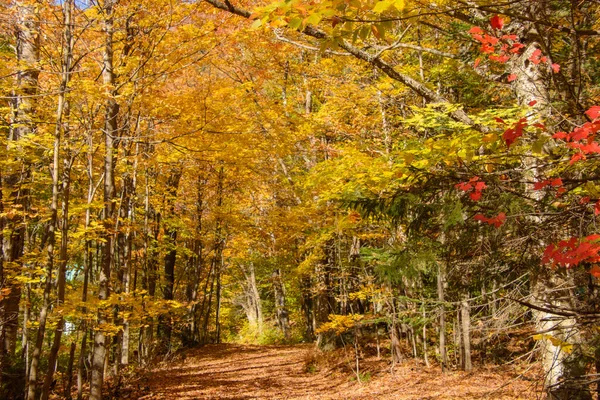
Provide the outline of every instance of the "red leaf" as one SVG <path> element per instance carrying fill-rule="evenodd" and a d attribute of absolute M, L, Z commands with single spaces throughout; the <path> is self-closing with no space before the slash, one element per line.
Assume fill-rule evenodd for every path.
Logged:
<path fill-rule="evenodd" d="M 504 39 L 513 40 L 511 41 L 516 41 L 518 38 L 518 36 L 513 34 L 511 35 L 503 35 L 502 38 Z"/>
<path fill-rule="evenodd" d="M 500 119 L 502 118 L 496 117 L 494 118 L 496 122 L 503 124 L 505 124 L 504 120 Z"/>
<path fill-rule="evenodd" d="M 480 50 L 481 52 L 486 54 L 490 54 L 494 52 L 494 46 L 493 46 L 489 44 L 483 44 Z"/>
<path fill-rule="evenodd" d="M 503 212 L 501 212 L 495 217 L 490 220 L 489 223 L 493 224 L 496 228 L 498 228 L 502 225 L 503 225 L 506 219 L 506 214 Z"/>
<path fill-rule="evenodd" d="M 580 204 L 584 205 L 589 203 L 590 201 L 590 197 L 588 196 L 586 196 L 580 199 Z"/>
<path fill-rule="evenodd" d="M 588 154 L 593 153 L 600 153 L 600 146 L 597 142 L 593 142 L 586 145 L 583 145 L 581 148 L 582 151 Z"/>
<path fill-rule="evenodd" d="M 570 165 L 571 165 L 579 161 L 580 160 L 585 160 L 586 158 L 584 154 L 580 152 L 573 155 L 570 161 Z"/>
<path fill-rule="evenodd" d="M 510 74 L 508 77 L 508 82 L 511 82 L 517 79 L 517 75 L 515 74 Z"/>
<path fill-rule="evenodd" d="M 486 188 L 487 188 L 487 184 L 486 186 L 485 182 L 478 182 L 477 184 L 476 182 L 475 189 L 477 191 L 481 191 Z"/>
<path fill-rule="evenodd" d="M 558 73 L 560 70 L 560 65 L 555 63 L 551 64 L 551 67 L 554 73 Z"/>
<path fill-rule="evenodd" d="M 541 57 L 542 53 L 540 49 L 536 49 L 529 58 L 529 60 L 533 62 L 536 66 L 537 65 L 541 62 Z"/>
<path fill-rule="evenodd" d="M 467 192 L 472 190 L 472 185 L 469 183 L 465 182 L 463 182 L 456 184 L 454 187 L 462 191 Z"/>
<path fill-rule="evenodd" d="M 483 37 L 483 35 L 479 34 L 472 34 L 472 38 L 482 43 L 485 43 L 486 41 Z"/>
<path fill-rule="evenodd" d="M 506 215 L 503 211 L 496 216 L 491 218 L 488 218 L 481 214 L 478 214 L 473 217 L 474 219 L 475 220 L 487 223 L 487 224 L 492 225 L 498 228 L 502 225 L 503 225 L 506 219 Z"/>
<path fill-rule="evenodd" d="M 597 265 L 593 265 L 590 270 L 590 274 L 596 278 L 600 278 L 600 267 Z"/>
<path fill-rule="evenodd" d="M 468 32 L 472 34 L 483 34 L 484 32 L 481 28 L 477 26 L 473 26 Z"/>
<path fill-rule="evenodd" d="M 474 63 L 474 66 L 472 67 L 477 68 L 481 61 L 481 59 L 479 58 L 477 58 Z"/>
<path fill-rule="evenodd" d="M 551 180 L 550 184 L 554 187 L 558 187 L 563 185 L 562 179 L 560 178 L 556 178 L 552 180 Z"/>
<path fill-rule="evenodd" d="M 594 235 L 587 236 L 586 239 L 587 240 L 591 242 L 595 242 L 600 240 L 600 234 L 592 234 Z"/>
<path fill-rule="evenodd" d="M 551 136 L 555 139 L 565 139 L 567 136 L 568 135 L 564 132 L 558 132 Z"/>
<path fill-rule="evenodd" d="M 510 52 L 514 54 L 519 53 L 521 49 L 522 49 L 526 46 L 520 43 L 514 43 L 511 48 Z"/>
<path fill-rule="evenodd" d="M 596 120 L 600 115 L 600 106 L 594 106 L 585 112 L 585 114 L 592 120 Z"/>
<path fill-rule="evenodd" d="M 495 45 L 499 43 L 500 40 L 498 38 L 486 34 L 486 35 L 483 36 L 484 41 L 489 44 L 491 45 Z"/>
<path fill-rule="evenodd" d="M 474 201 L 478 201 L 480 200 L 482 196 L 482 192 L 478 191 L 476 191 L 469 194 L 470 198 Z"/>
<path fill-rule="evenodd" d="M 548 182 L 546 179 L 545 181 L 535 182 L 534 185 L 534 190 L 540 190 L 548 186 Z"/>
<path fill-rule="evenodd" d="M 498 29 L 498 30 L 502 29 L 504 22 L 497 14 L 490 19 L 490 24 L 494 29 Z"/>
<path fill-rule="evenodd" d="M 498 56 L 492 55 L 489 58 L 490 60 L 501 63 L 506 63 L 510 58 L 509 56 L 505 55 Z"/>
<path fill-rule="evenodd" d="M 600 214 L 600 200 L 596 202 L 594 206 L 594 213 L 596 216 Z"/>
<path fill-rule="evenodd" d="M 477 214 L 473 217 L 475 221 L 487 222 L 487 218 L 482 214 Z"/>
<path fill-rule="evenodd" d="M 532 107 L 536 104 L 537 104 L 537 100 L 532 100 L 534 101 L 531 101 L 527 104 Z"/>

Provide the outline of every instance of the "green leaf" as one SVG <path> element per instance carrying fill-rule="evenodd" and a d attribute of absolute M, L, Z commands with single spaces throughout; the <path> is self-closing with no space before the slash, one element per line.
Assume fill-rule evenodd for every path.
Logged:
<path fill-rule="evenodd" d="M 293 29 L 299 29 L 302 25 L 302 19 L 300 18 L 292 18 L 288 24 L 289 27 Z"/>

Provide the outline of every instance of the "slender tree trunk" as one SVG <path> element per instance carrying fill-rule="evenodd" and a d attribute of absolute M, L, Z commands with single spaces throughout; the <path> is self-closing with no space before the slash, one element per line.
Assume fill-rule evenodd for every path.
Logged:
<path fill-rule="evenodd" d="M 76 350 L 76 343 L 72 341 L 70 348 L 69 359 L 67 367 L 66 376 L 66 381 L 64 389 L 64 398 L 68 400 L 72 398 L 71 394 L 71 390 L 73 378 L 73 371 L 74 361 Z"/>
<path fill-rule="evenodd" d="M 177 250 L 177 228 L 173 226 L 170 222 L 165 222 L 165 236 L 167 239 L 168 249 L 164 261 L 165 284 L 163 290 L 163 300 L 174 300 L 175 269 Z M 172 322 L 169 315 L 162 315 L 159 317 L 158 336 L 161 342 L 161 352 L 168 353 L 171 348 Z M 170 176 L 167 182 L 166 195 L 170 215 L 174 218 L 175 208 L 175 200 L 182 172 L 180 169 L 176 169 Z"/>
<path fill-rule="evenodd" d="M 72 20 L 73 0 L 65 0 L 63 4 L 64 39 L 62 74 L 58 104 L 57 117 L 55 130 L 54 181 L 58 184 L 58 159 L 61 143 L 61 134 L 68 138 L 68 126 L 63 123 L 64 117 L 68 117 L 69 111 L 66 96 L 70 79 L 71 71 L 73 42 L 72 31 Z M 57 307 L 61 305 L 65 299 L 66 272 L 67 262 L 69 219 L 70 184 L 70 172 L 72 161 L 71 156 L 68 151 L 64 158 L 64 164 L 62 188 L 63 193 L 61 227 L 61 239 L 59 255 Z M 64 319 L 61 315 L 56 327 L 53 341 L 48 360 L 48 369 L 43 388 L 41 399 L 47 400 L 53 380 L 64 326 Z"/>
<path fill-rule="evenodd" d="M 196 211 L 197 221 L 194 242 L 193 272 L 192 283 L 192 289 L 190 313 L 190 341 L 195 344 L 199 342 L 198 313 L 198 297 L 201 280 L 201 276 L 204 262 L 203 251 L 202 231 L 203 225 L 204 203 L 204 187 L 207 181 L 199 174 L 197 181 L 197 194 Z"/>
<path fill-rule="evenodd" d="M 279 327 L 284 335 L 285 339 L 288 340 L 290 335 L 289 330 L 289 313 L 286 307 L 285 300 L 285 290 L 281 274 L 281 271 L 278 269 L 273 272 L 272 277 L 273 290 L 275 296 L 276 314 Z"/>
<path fill-rule="evenodd" d="M 461 338 L 463 359 L 462 366 L 464 371 L 468 372 L 472 372 L 471 350 L 470 335 L 471 326 L 470 319 L 470 309 L 468 301 L 468 293 L 465 293 L 462 300 L 460 304 L 461 325 L 461 331 L 462 335 Z"/>
<path fill-rule="evenodd" d="M 244 290 L 244 294 L 245 298 L 241 307 L 243 307 L 250 325 L 255 331 L 259 338 L 263 332 L 263 321 L 262 304 L 257 286 L 254 262 L 249 262 L 247 270 L 246 268 L 242 269 L 245 276 L 246 282 Z"/>
<path fill-rule="evenodd" d="M 427 338 L 427 332 L 426 315 L 425 308 L 423 307 L 422 311 L 423 323 L 422 332 L 423 352 L 423 356 L 425 364 L 429 369 L 430 366 L 429 359 L 428 359 Z"/>
<path fill-rule="evenodd" d="M 88 182 L 87 205 L 85 215 L 85 222 L 84 226 L 87 231 L 91 222 L 91 207 L 96 191 L 94 183 L 93 168 L 93 157 L 94 151 L 93 140 L 93 136 L 90 132 L 88 139 L 88 166 L 87 170 L 88 178 Z M 87 353 L 87 347 L 88 327 L 84 320 L 81 325 L 82 336 L 80 348 L 80 353 L 78 362 L 77 381 L 77 399 L 81 400 L 83 396 L 83 384 L 87 376 L 84 376 L 85 360 Z M 87 301 L 89 278 L 93 266 L 92 245 L 91 240 L 86 239 L 85 243 L 84 258 L 83 283 L 82 288 L 82 302 L 84 305 Z M 85 313 L 87 311 L 87 307 L 83 306 L 81 311 Z"/>
<path fill-rule="evenodd" d="M 445 308 L 444 304 L 445 300 L 444 286 L 445 282 L 445 266 L 443 261 L 438 261 L 437 286 L 437 290 L 439 306 L 439 349 L 442 371 L 446 371 L 448 364 L 446 348 L 446 333 Z"/>
<path fill-rule="evenodd" d="M 117 118 L 119 111 L 119 106 L 116 101 L 114 92 L 115 78 L 113 66 L 113 36 L 114 0 L 106 0 L 104 4 L 104 22 L 105 44 L 103 60 L 103 81 L 109 91 L 109 97 L 106 103 L 106 113 L 104 130 L 105 144 L 104 175 L 104 211 L 103 216 L 105 233 L 103 239 L 101 267 L 98 285 L 98 300 L 107 300 L 109 296 L 110 278 L 113 256 L 113 235 L 109 230 L 114 225 L 111 221 L 114 215 L 114 207 L 113 200 L 115 191 L 113 174 L 116 157 L 116 139 L 118 132 Z M 90 384 L 90 400 L 101 400 L 104 375 L 104 368 L 106 352 L 106 335 L 102 329 L 97 329 L 94 338 L 94 344 L 92 362 L 92 376 Z M 108 315 L 106 310 L 99 309 L 98 314 L 98 327 L 108 323 Z"/>
<path fill-rule="evenodd" d="M 29 208 L 28 189 L 21 187 L 30 175 L 30 166 L 19 163 L 20 167 L 7 171 L 2 171 L 0 178 L 0 189 L 8 190 L 9 194 L 7 199 L 1 198 L 0 228 L 4 234 L 0 236 L 0 287 L 2 295 L 0 299 L 0 396 L 2 388 L 6 388 L 13 393 L 17 392 L 10 385 L 9 371 L 16 348 L 21 285 L 13 279 L 20 271 L 26 233 L 25 214 Z M 39 72 L 40 26 L 39 3 L 17 1 L 15 5 L 18 21 L 15 28 L 16 34 L 16 55 L 20 68 L 17 77 L 16 88 L 12 104 L 12 120 L 8 140 L 17 143 L 24 137 L 37 131 L 34 118 Z"/>

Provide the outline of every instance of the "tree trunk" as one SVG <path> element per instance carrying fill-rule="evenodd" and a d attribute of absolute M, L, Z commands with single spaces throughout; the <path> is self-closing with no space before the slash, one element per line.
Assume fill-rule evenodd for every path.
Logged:
<path fill-rule="evenodd" d="M 471 352 L 470 333 L 471 328 L 470 315 L 470 309 L 468 301 L 468 293 L 465 293 L 462 300 L 460 304 L 460 310 L 461 334 L 461 344 L 463 357 L 462 360 L 462 369 L 467 372 L 471 372 L 472 370 Z"/>
<path fill-rule="evenodd" d="M 113 235 L 110 230 L 114 225 L 112 219 L 114 215 L 114 205 L 113 201 L 115 190 L 113 173 L 116 160 L 116 138 L 118 134 L 117 118 L 119 111 L 119 106 L 115 99 L 115 76 L 113 66 L 113 36 L 114 32 L 113 23 L 114 0 L 106 0 L 104 4 L 104 23 L 105 43 L 103 59 L 103 81 L 109 91 L 107 101 L 105 105 L 106 110 L 104 131 L 105 143 L 104 174 L 104 205 L 103 220 L 105 232 L 103 235 L 102 256 L 100 274 L 98 285 L 98 300 L 107 300 L 109 296 L 110 278 L 113 256 Z M 101 400 L 104 375 L 104 369 L 107 339 L 102 327 L 108 323 L 108 315 L 106 310 L 98 309 L 98 328 L 94 336 L 94 344 L 92 360 L 92 376 L 90 384 L 90 400 Z"/>
<path fill-rule="evenodd" d="M 68 125 L 63 123 L 64 117 L 70 115 L 66 98 L 71 72 L 73 40 L 72 33 L 72 20 L 73 0 L 65 0 L 63 4 L 64 43 L 62 73 L 55 131 L 54 179 L 58 187 L 58 155 L 61 145 L 61 135 L 67 138 L 69 134 Z M 57 307 L 65 301 L 65 294 L 68 242 L 69 222 L 70 176 L 72 157 L 67 149 L 63 162 L 63 176 L 62 189 L 63 193 L 61 227 L 61 239 L 59 255 Z M 49 398 L 50 389 L 53 381 L 64 325 L 64 318 L 60 316 L 54 335 L 53 344 L 48 359 L 48 369 L 43 388 L 41 399 L 45 400 Z"/>
<path fill-rule="evenodd" d="M 284 337 L 286 340 L 290 338 L 289 325 L 289 313 L 286 307 L 285 302 L 285 290 L 282 279 L 281 273 L 282 272 L 278 269 L 273 272 L 272 277 L 272 281 L 274 293 L 276 310 L 276 315 L 279 327 L 284 335 Z"/>
<path fill-rule="evenodd" d="M 437 286 L 437 291 L 439 306 L 439 350 L 441 367 L 444 372 L 447 370 L 448 366 L 446 347 L 446 332 L 445 309 L 444 303 L 445 301 L 445 293 L 444 289 L 445 281 L 445 268 L 444 261 L 438 261 Z"/>
<path fill-rule="evenodd" d="M 174 300 L 175 267 L 177 251 L 176 248 L 177 228 L 166 221 L 165 226 L 165 235 L 168 248 L 164 261 L 165 284 L 163 290 L 163 300 Z M 169 315 L 162 315 L 159 317 L 158 336 L 161 342 L 161 352 L 166 353 L 170 352 L 171 334 L 172 336 L 172 322 Z M 169 213 L 173 218 L 175 210 L 175 200 L 182 172 L 181 170 L 177 169 L 170 176 L 167 182 L 166 193 Z"/>
<path fill-rule="evenodd" d="M 244 299 L 242 303 L 242 306 L 245 312 L 250 325 L 259 337 L 262 335 L 263 329 L 263 323 L 262 304 L 256 281 L 254 262 L 250 262 L 247 269 L 242 269 L 245 276 L 246 282 L 244 290 Z"/>
<path fill-rule="evenodd" d="M 71 394 L 71 390 L 73 378 L 73 369 L 74 361 L 76 350 L 76 343 L 72 342 L 71 344 L 68 364 L 66 374 L 66 381 L 64 389 L 64 398 L 68 400 L 72 398 Z"/>
<path fill-rule="evenodd" d="M 21 166 L 3 173 L 0 177 L 0 189 L 8 190 L 9 194 L 8 200 L 1 197 L 0 212 L 0 227 L 4 233 L 0 238 L 1 251 L 0 268 L 0 287 L 2 295 L 0 299 L 0 388 L 8 388 L 12 393 L 15 389 L 10 387 L 10 380 L 5 379 L 15 373 L 9 371 L 12 367 L 12 361 L 16 348 L 21 285 L 13 279 L 20 272 L 26 232 L 25 228 L 24 213 L 29 210 L 28 190 L 22 187 L 30 174 L 29 165 Z M 8 141 L 18 142 L 24 137 L 37 131 L 33 119 L 37 98 L 39 70 L 40 27 L 39 4 L 17 1 L 15 5 L 18 21 L 15 28 L 16 34 L 16 56 L 20 66 L 17 76 L 16 88 L 12 105 L 12 118 Z"/>

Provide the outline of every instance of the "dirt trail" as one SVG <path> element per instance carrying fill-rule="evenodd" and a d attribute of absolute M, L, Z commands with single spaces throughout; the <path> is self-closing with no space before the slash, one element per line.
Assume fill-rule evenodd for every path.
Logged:
<path fill-rule="evenodd" d="M 426 368 L 414 363 L 398 367 L 392 375 L 388 370 L 373 374 L 369 382 L 360 384 L 352 380 L 351 375 L 322 368 L 312 374 L 306 370 L 306 357 L 313 347 L 308 345 L 296 346 L 246 346 L 229 344 L 207 346 L 187 352 L 185 359 L 159 365 L 144 378 L 144 393 L 136 398 L 147 400 L 167 399 L 171 400 L 210 399 L 248 400 L 253 399 L 448 399 L 534 399 L 532 383 L 513 378 L 514 374 L 506 371 L 486 370 L 471 374 L 456 372 L 441 374 L 437 368 Z M 504 388 L 492 391 L 505 384 Z"/>

